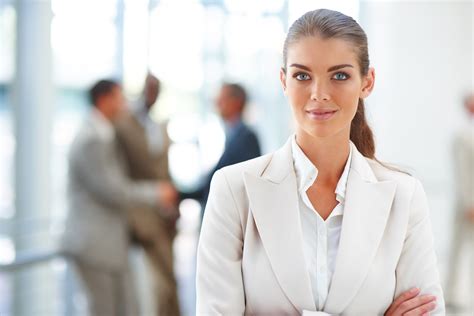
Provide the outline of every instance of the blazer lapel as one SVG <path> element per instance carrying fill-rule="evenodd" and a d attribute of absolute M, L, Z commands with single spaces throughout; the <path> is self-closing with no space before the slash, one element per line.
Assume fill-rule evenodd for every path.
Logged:
<path fill-rule="evenodd" d="M 342 227 L 336 265 L 324 310 L 331 313 L 339 314 L 345 309 L 356 294 L 368 273 L 370 265 L 374 258 L 378 247 L 383 235 L 396 190 L 396 183 L 392 181 L 386 181 L 378 182 L 367 160 L 357 150 L 352 143 L 353 149 L 353 156 L 347 186 Z"/>
<path fill-rule="evenodd" d="M 249 199 L 249 205 L 264 247 L 277 280 L 289 300 L 301 314 L 302 309 L 315 310 L 308 271 L 304 259 L 301 225 L 299 215 L 296 177 L 294 173 L 290 139 L 281 149 L 274 153 L 270 162 L 260 177 L 248 174 L 244 175 L 245 182 Z"/>

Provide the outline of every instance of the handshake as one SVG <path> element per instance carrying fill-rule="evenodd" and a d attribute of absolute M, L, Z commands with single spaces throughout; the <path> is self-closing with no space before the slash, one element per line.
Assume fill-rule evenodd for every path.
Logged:
<path fill-rule="evenodd" d="M 161 213 L 164 217 L 171 218 L 176 218 L 179 216 L 178 207 L 179 200 L 179 196 L 178 192 L 172 183 L 168 181 L 159 181 L 157 187 L 158 204 L 160 207 Z"/>

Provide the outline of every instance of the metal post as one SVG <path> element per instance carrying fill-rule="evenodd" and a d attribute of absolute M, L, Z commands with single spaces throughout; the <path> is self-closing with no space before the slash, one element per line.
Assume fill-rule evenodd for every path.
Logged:
<path fill-rule="evenodd" d="M 15 136 L 16 140 L 15 157 L 15 229 L 14 238 L 17 252 L 36 247 L 46 241 L 31 238 L 27 236 L 32 227 L 26 227 L 30 221 L 24 221 L 28 218 L 44 216 L 50 212 L 50 154 L 53 89 L 51 70 L 51 58 L 50 31 L 52 14 L 50 0 L 16 0 L 17 25 L 16 48 L 16 74 L 14 82 L 13 99 L 15 122 Z M 31 315 L 37 303 L 46 298 L 31 292 L 31 283 L 40 281 L 39 276 L 34 273 L 19 273 L 15 276 L 14 291 L 13 314 L 18 315 Z"/>

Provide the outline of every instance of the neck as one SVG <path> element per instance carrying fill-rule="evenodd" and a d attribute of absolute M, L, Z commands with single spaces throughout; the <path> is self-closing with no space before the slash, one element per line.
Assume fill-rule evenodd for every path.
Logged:
<path fill-rule="evenodd" d="M 240 114 L 235 114 L 237 115 L 234 115 L 230 117 L 225 119 L 226 124 L 233 125 L 237 123 L 241 118 Z"/>
<path fill-rule="evenodd" d="M 111 122 L 113 121 L 113 117 L 111 113 L 102 107 L 98 106 L 97 109 L 101 114 L 107 121 Z"/>
<path fill-rule="evenodd" d="M 318 170 L 317 182 L 324 183 L 337 183 L 341 176 L 348 158 L 350 150 L 349 140 L 350 130 L 346 131 L 345 130 L 336 135 L 328 137 L 315 137 L 299 129 L 296 134 L 296 142 L 308 158 Z"/>

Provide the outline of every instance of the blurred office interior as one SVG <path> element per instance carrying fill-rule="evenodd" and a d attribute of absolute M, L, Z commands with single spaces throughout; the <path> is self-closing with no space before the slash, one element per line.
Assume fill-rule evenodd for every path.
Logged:
<path fill-rule="evenodd" d="M 214 108 L 214 98 L 222 82 L 240 82 L 250 93 L 250 102 L 245 114 L 246 121 L 257 131 L 264 154 L 277 149 L 292 132 L 293 125 L 290 110 L 279 83 L 282 45 L 289 25 L 304 12 L 318 8 L 334 9 L 354 17 L 367 32 L 372 65 L 376 70 L 377 77 L 375 91 L 367 100 L 367 112 L 376 137 L 378 159 L 402 166 L 422 181 L 428 196 L 441 276 L 446 281 L 453 229 L 455 196 L 454 162 L 451 150 L 452 139 L 460 126 L 468 123 L 462 104 L 465 94 L 473 90 L 474 57 L 474 3 L 470 1 L 236 0 L 0 0 L 0 315 L 82 315 L 85 310 L 85 300 L 66 259 L 55 251 L 66 212 L 67 153 L 70 143 L 89 108 L 86 92 L 92 83 L 102 78 L 115 78 L 121 81 L 131 103 L 140 95 L 148 70 L 162 81 L 162 92 L 152 115 L 158 121 L 169 121 L 168 132 L 173 143 L 169 153 L 171 175 L 176 185 L 183 189 L 193 188 L 199 180 L 216 162 L 223 149 L 225 139 L 222 125 Z M 200 223 L 200 205 L 194 200 L 185 200 L 180 204 L 181 214 L 174 246 L 176 271 L 183 314 L 194 315 L 194 281 L 195 255 Z M 130 255 L 143 315 L 151 315 L 153 308 L 149 277 L 142 251 L 132 247 Z M 470 278 L 461 278 L 458 283 L 459 303 L 467 315 L 473 312 L 474 294 L 468 292 Z M 462 275 L 474 272 L 465 259 L 461 265 Z"/>

